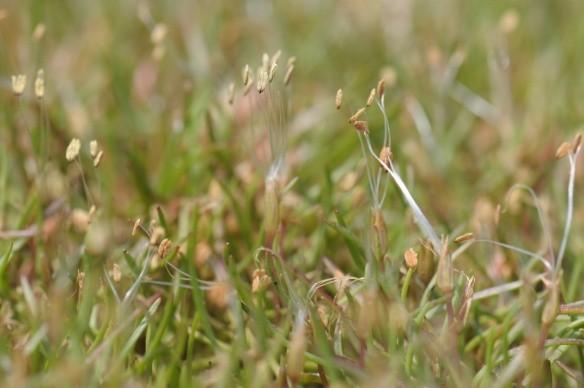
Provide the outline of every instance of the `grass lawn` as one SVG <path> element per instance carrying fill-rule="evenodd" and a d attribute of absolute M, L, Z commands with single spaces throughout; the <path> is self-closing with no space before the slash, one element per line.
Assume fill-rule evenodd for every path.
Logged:
<path fill-rule="evenodd" d="M 0 3 L 0 385 L 10 387 L 95 387 L 99 386 L 272 387 L 280 386 L 367 387 L 575 387 L 584 385 L 584 203 L 580 202 L 582 125 L 584 118 L 584 3 L 579 1 L 379 0 L 295 0 L 52 1 L 10 0 Z"/>

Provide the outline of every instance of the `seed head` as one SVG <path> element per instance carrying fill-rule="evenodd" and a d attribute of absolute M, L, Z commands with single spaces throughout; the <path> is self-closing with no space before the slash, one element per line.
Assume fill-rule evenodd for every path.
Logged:
<path fill-rule="evenodd" d="M 248 85 L 250 82 L 250 75 L 251 71 L 249 65 L 246 64 L 243 69 L 242 71 L 242 75 L 243 83 L 244 87 L 248 86 Z"/>
<path fill-rule="evenodd" d="M 282 52 L 283 51 L 279 50 L 272 56 L 271 61 L 271 65 L 276 64 L 281 56 Z"/>
<path fill-rule="evenodd" d="M 364 133 L 368 133 L 369 131 L 367 121 L 355 121 L 354 120 L 353 125 L 359 132 Z"/>
<path fill-rule="evenodd" d="M 100 150 L 97 154 L 95 158 L 93 160 L 93 166 L 97 168 L 99 165 L 102 159 L 103 155 L 103 150 Z"/>
<path fill-rule="evenodd" d="M 336 93 L 335 102 L 336 109 L 338 110 L 340 109 L 342 105 L 343 91 L 342 89 L 338 89 Z"/>
<path fill-rule="evenodd" d="M 349 118 L 349 123 L 352 124 L 356 122 L 359 118 L 365 111 L 366 108 L 362 107 L 364 108 L 361 108 L 356 112 Z"/>
<path fill-rule="evenodd" d="M 153 226 L 151 222 L 151 226 L 150 243 L 151 245 L 155 245 L 159 244 L 164 237 L 165 233 L 164 229 L 162 227 L 154 225 Z"/>
<path fill-rule="evenodd" d="M 162 259 L 166 257 L 168 253 L 172 246 L 172 242 L 167 238 L 164 238 L 160 243 L 158 249 L 158 256 Z"/>
<path fill-rule="evenodd" d="M 260 69 L 258 73 L 258 78 L 256 82 L 256 86 L 258 93 L 262 94 L 267 85 L 268 78 L 268 74 L 265 70 L 261 69 Z"/>
<path fill-rule="evenodd" d="M 466 241 L 474 239 L 474 235 L 472 232 L 468 232 L 461 235 L 460 235 L 453 240 L 456 243 L 462 243 Z"/>
<path fill-rule="evenodd" d="M 166 25 L 162 23 L 157 23 L 154 27 L 151 33 L 151 40 L 154 45 L 160 45 L 166 37 L 168 30 Z"/>
<path fill-rule="evenodd" d="M 296 60 L 296 58 L 297 57 L 293 56 L 289 58 L 287 62 L 287 67 L 289 67 L 295 64 Z"/>
<path fill-rule="evenodd" d="M 418 255 L 416 251 L 412 248 L 410 248 L 404 253 L 404 257 L 406 265 L 409 268 L 414 268 L 417 266 L 418 262 Z"/>
<path fill-rule="evenodd" d="M 372 88 L 374 89 L 371 89 L 369 96 L 366 103 L 366 106 L 369 107 L 373 104 L 375 98 L 376 92 L 376 88 Z"/>
<path fill-rule="evenodd" d="M 77 158 L 78 155 L 80 150 L 81 144 L 80 140 L 77 138 L 73 138 L 69 144 L 66 150 L 66 160 L 70 162 Z"/>
<path fill-rule="evenodd" d="M 284 78 L 284 84 L 287 85 L 289 84 L 294 70 L 294 65 L 289 65 L 288 68 Z"/>
<path fill-rule="evenodd" d="M 24 75 L 20 74 L 18 75 L 13 75 L 11 79 L 12 79 L 12 89 L 15 95 L 20 96 L 23 92 L 26 86 L 26 76 Z"/>
<path fill-rule="evenodd" d="M 567 142 L 563 142 L 556 151 L 555 156 L 557 159 L 561 159 L 571 153 L 574 154 L 578 152 L 582 142 L 582 136 L 579 132 L 575 137 L 571 143 Z"/>
<path fill-rule="evenodd" d="M 270 82 L 271 83 L 275 75 L 277 68 L 277 63 L 272 63 L 270 66 L 270 68 L 268 74 L 268 82 Z"/>
<path fill-rule="evenodd" d="M 141 219 L 139 218 L 137 218 L 134 223 L 133 226 L 131 234 L 133 236 L 135 236 L 141 224 Z"/>
<path fill-rule="evenodd" d="M 254 270 L 252 277 L 252 293 L 258 293 L 264 290 L 268 287 L 271 282 L 271 280 L 264 269 L 259 268 Z"/>
<path fill-rule="evenodd" d="M 268 54 L 267 53 L 263 53 L 262 58 L 262 70 L 263 70 L 267 73 L 269 72 L 270 64 L 270 58 Z"/>
<path fill-rule="evenodd" d="M 90 155 L 94 158 L 96 157 L 99 151 L 99 146 L 97 140 L 92 140 L 89 145 Z"/>
<path fill-rule="evenodd" d="M 563 142 L 558 148 L 556 151 L 555 156 L 557 159 L 561 159 L 568 155 L 572 150 L 572 144 L 567 142 Z"/>
<path fill-rule="evenodd" d="M 37 73 L 37 76 L 35 80 L 35 93 L 36 97 L 40 99 L 44 96 L 45 87 L 44 80 L 44 73 L 43 69 L 39 69 Z"/>
<path fill-rule="evenodd" d="M 378 81 L 376 89 L 377 96 L 380 98 L 384 95 L 385 87 L 385 81 L 383 78 Z"/>
<path fill-rule="evenodd" d="M 383 161 L 383 163 L 389 166 L 392 159 L 392 153 L 389 147 L 383 147 L 380 152 L 379 158 Z"/>

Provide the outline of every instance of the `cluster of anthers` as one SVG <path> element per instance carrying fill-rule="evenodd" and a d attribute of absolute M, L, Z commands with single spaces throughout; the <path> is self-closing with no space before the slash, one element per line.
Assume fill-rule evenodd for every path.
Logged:
<path fill-rule="evenodd" d="M 23 94 L 26 87 L 27 81 L 27 75 L 19 74 L 11 76 L 11 82 L 12 90 L 15 95 L 19 97 Z M 34 88 L 35 96 L 40 99 L 44 98 L 45 91 L 44 70 L 41 69 L 37 71 L 37 73 L 34 84 Z"/>
<path fill-rule="evenodd" d="M 362 152 L 367 161 L 367 175 L 373 203 L 373 209 L 378 210 L 382 207 L 387 193 L 388 183 L 381 170 L 391 168 L 391 164 L 393 156 L 391 150 L 391 135 L 390 131 L 389 120 L 385 111 L 385 95 L 386 81 L 382 78 L 375 87 L 370 90 L 368 97 L 364 106 L 352 113 L 348 119 L 348 123 L 355 128 L 359 136 Z M 364 117 L 368 109 L 375 104 L 382 115 L 384 120 L 383 133 L 383 143 L 379 154 L 374 151 L 369 134 L 369 126 L 368 122 Z M 343 89 L 338 89 L 335 99 L 335 106 L 337 110 L 341 110 L 343 103 Z M 375 164 L 380 163 L 382 168 L 378 170 L 376 174 L 374 172 L 374 166 L 370 165 L 368 154 L 373 155 Z"/>
<path fill-rule="evenodd" d="M 278 67 L 278 63 L 282 53 L 279 49 L 271 58 L 266 52 L 262 56 L 262 64 L 258 68 L 254 76 L 254 72 L 248 64 L 245 65 L 242 70 L 242 79 L 243 87 L 242 96 L 247 96 L 255 84 L 256 91 L 260 94 L 264 93 L 271 83 L 272 84 L 276 76 Z M 288 86 L 292 78 L 296 59 L 295 57 L 290 57 L 286 64 L 286 70 L 282 81 L 284 86 Z M 233 104 L 236 97 L 236 88 L 235 83 L 231 83 L 228 88 L 228 103 Z"/>

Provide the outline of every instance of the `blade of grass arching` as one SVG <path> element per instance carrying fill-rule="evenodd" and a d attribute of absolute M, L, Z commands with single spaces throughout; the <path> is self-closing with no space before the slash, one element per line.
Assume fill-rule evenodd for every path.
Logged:
<path fill-rule="evenodd" d="M 94 338 L 92 343 L 89 347 L 86 352 L 86 354 L 90 354 L 101 344 L 105 337 L 106 333 L 108 333 L 110 326 L 110 322 L 105 321 L 102 325 L 98 332 Z"/>
<path fill-rule="evenodd" d="M 159 348 L 163 336 L 167 330 L 173 315 L 177 306 L 174 302 L 173 298 L 169 297 L 166 302 L 162 318 L 151 340 L 147 342 L 147 348 L 144 356 L 136 369 L 142 374 L 149 366 L 152 367 L 151 362 Z"/>
<path fill-rule="evenodd" d="M 139 288 L 141 285 L 151 264 L 152 256 L 149 254 L 151 249 L 147 248 L 144 253 L 143 261 L 144 263 L 140 273 L 134 282 L 125 294 L 122 302 L 126 305 L 130 303 L 137 293 Z"/>
<path fill-rule="evenodd" d="M 567 203 L 565 221 L 564 229 L 560 245 L 557 256 L 557 261 L 554 275 L 557 276 L 562 268 L 562 262 L 564 258 L 567 247 L 567 243 L 569 238 L 572 225 L 574 202 L 574 191 L 576 172 L 576 164 L 579 152 L 581 148 L 579 145 L 573 154 L 568 155 L 570 165 L 569 174 L 569 179 L 567 193 Z"/>
<path fill-rule="evenodd" d="M 476 301 L 494 296 L 497 296 L 501 294 L 521 288 L 523 284 L 523 280 L 518 280 L 516 281 L 510 282 L 496 286 L 486 289 L 481 290 L 475 293 L 472 298 L 473 301 Z"/>
<path fill-rule="evenodd" d="M 152 317 L 156 312 L 161 302 L 161 298 L 158 298 L 148 309 L 146 313 L 138 325 L 133 331 L 124 345 L 118 357 L 118 362 L 123 362 L 133 349 L 135 345 L 138 340 L 142 335 L 144 331 L 147 327 L 149 322 Z"/>
<path fill-rule="evenodd" d="M 366 143 L 371 155 L 375 158 L 384 169 L 392 178 L 401 192 L 404 199 L 412 211 L 415 222 L 420 230 L 431 243 L 436 253 L 439 252 L 441 248 L 441 243 L 436 232 L 425 215 L 422 211 L 399 174 L 395 169 L 390 159 L 389 165 L 379 158 L 373 149 L 368 135 L 365 136 Z"/>

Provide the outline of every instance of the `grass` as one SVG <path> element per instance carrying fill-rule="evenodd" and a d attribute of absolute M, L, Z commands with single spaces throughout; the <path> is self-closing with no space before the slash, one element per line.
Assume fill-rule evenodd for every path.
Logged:
<path fill-rule="evenodd" d="M 57 6 L 27 0 L 0 5 L 0 381 L 7 386 L 370 386 L 584 386 L 584 291 L 581 286 L 584 218 L 579 197 L 584 58 L 580 43 L 584 37 L 579 17 L 584 9 L 578 2 L 480 1 L 298 1 L 293 3 L 256 1 L 60 2 Z"/>

